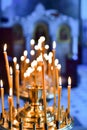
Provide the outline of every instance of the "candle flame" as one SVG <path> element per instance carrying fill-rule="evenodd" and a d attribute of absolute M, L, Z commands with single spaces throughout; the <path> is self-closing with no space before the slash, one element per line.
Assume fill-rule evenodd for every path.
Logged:
<path fill-rule="evenodd" d="M 43 67 L 39 66 L 37 67 L 37 71 L 41 72 L 42 68 Z"/>
<path fill-rule="evenodd" d="M 51 66 L 51 70 L 53 70 L 53 66 Z"/>
<path fill-rule="evenodd" d="M 61 64 L 59 64 L 57 65 L 59 70 L 61 69 Z"/>
<path fill-rule="evenodd" d="M 33 67 L 37 66 L 37 61 L 35 59 L 33 62 L 32 60 L 31 66 Z"/>
<path fill-rule="evenodd" d="M 71 77 L 69 75 L 68 80 L 68 85 L 71 85 Z"/>
<path fill-rule="evenodd" d="M 13 73 L 13 70 L 11 66 L 10 67 L 10 75 L 14 74 Z"/>
<path fill-rule="evenodd" d="M 41 42 L 44 42 L 45 41 L 45 37 L 43 36 L 40 37 Z"/>
<path fill-rule="evenodd" d="M 35 50 L 39 50 L 39 46 L 37 45 L 35 45 L 34 48 Z"/>
<path fill-rule="evenodd" d="M 48 56 L 46 52 L 44 55 L 44 57 L 47 61 L 48 60 Z"/>
<path fill-rule="evenodd" d="M 9 96 L 12 96 L 12 88 L 10 88 L 9 91 Z"/>
<path fill-rule="evenodd" d="M 13 59 L 14 64 L 15 63 L 17 62 L 17 58 L 15 56 Z"/>
<path fill-rule="evenodd" d="M 37 62 L 43 61 L 43 58 L 41 53 L 38 58 L 37 56 Z"/>
<path fill-rule="evenodd" d="M 37 66 L 37 60 L 34 60 L 34 65 Z"/>
<path fill-rule="evenodd" d="M 24 61 L 24 56 L 21 56 L 21 61 Z"/>
<path fill-rule="evenodd" d="M 35 55 L 35 51 L 33 50 L 31 50 L 30 53 L 32 56 Z"/>
<path fill-rule="evenodd" d="M 25 79 L 27 77 L 27 73 L 25 71 L 24 76 Z"/>
<path fill-rule="evenodd" d="M 16 69 L 19 70 L 19 64 L 16 64 Z"/>
<path fill-rule="evenodd" d="M 63 85 L 62 84 L 62 79 L 63 78 L 59 77 L 59 86 Z"/>
<path fill-rule="evenodd" d="M 33 46 L 35 44 L 35 40 L 33 39 L 31 39 L 30 44 Z"/>
<path fill-rule="evenodd" d="M 4 44 L 4 51 L 8 50 L 7 49 L 7 44 Z"/>
<path fill-rule="evenodd" d="M 30 67 L 28 67 L 27 71 L 30 75 L 34 70 L 34 69 Z"/>
<path fill-rule="evenodd" d="M 27 58 L 26 61 L 27 64 L 31 61 Z"/>
<path fill-rule="evenodd" d="M 3 87 L 3 82 L 4 81 L 0 80 L 0 87 Z"/>
<path fill-rule="evenodd" d="M 53 53 L 51 52 L 49 52 L 49 57 L 52 57 L 53 55 Z"/>
<path fill-rule="evenodd" d="M 24 53 L 23 53 L 25 57 L 28 55 L 28 54 L 27 50 L 24 50 Z"/>
<path fill-rule="evenodd" d="M 57 42 L 53 41 L 53 49 L 57 48 L 56 47 L 56 43 Z"/>
<path fill-rule="evenodd" d="M 59 61 L 58 59 L 55 59 L 55 66 L 57 66 Z"/>
<path fill-rule="evenodd" d="M 49 45 L 45 45 L 45 48 L 46 50 L 49 49 Z"/>

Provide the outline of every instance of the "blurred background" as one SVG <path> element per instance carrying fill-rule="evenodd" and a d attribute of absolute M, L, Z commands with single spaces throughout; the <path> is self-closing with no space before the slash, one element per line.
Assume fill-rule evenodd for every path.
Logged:
<path fill-rule="evenodd" d="M 42 35 L 46 37 L 46 42 L 50 47 L 50 51 L 52 48 L 52 42 L 55 40 L 57 44 L 56 47 L 56 58 L 58 58 L 60 63 L 61 63 L 62 67 L 61 73 L 64 80 L 63 87 L 64 85 L 63 96 L 63 103 L 65 103 L 66 91 L 66 80 L 69 75 L 71 76 L 72 80 L 71 104 L 71 113 L 75 120 L 75 128 L 79 127 L 79 129 L 83 129 L 87 128 L 87 116 L 86 112 L 87 102 L 87 98 L 86 94 L 87 88 L 87 38 L 87 9 L 86 4 L 87 6 L 87 0 L 33 0 L 4 0 L 0 0 L 0 78 L 4 79 L 5 82 L 4 85 L 7 86 L 7 80 L 5 66 L 3 55 L 3 47 L 4 43 L 7 43 L 8 47 L 8 51 L 7 49 L 9 61 L 11 63 L 13 57 L 15 56 L 19 59 L 17 60 L 20 61 L 20 57 L 25 49 L 28 51 L 28 57 L 30 57 L 30 41 L 33 37 L 34 38 L 36 43 L 37 43 L 39 37 Z"/>

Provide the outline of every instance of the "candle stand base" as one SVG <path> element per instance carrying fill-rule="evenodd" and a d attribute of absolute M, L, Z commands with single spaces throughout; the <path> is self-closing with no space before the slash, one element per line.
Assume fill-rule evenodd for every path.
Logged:
<path fill-rule="evenodd" d="M 45 114 L 44 107 L 43 103 L 40 103 L 39 101 L 42 97 L 43 90 L 42 87 L 38 86 L 34 86 L 29 88 L 28 87 L 29 93 L 29 98 L 31 101 L 32 102 L 25 103 L 24 107 L 22 108 L 18 107 L 20 108 L 15 108 L 13 112 L 12 113 L 13 117 L 12 118 L 12 122 L 8 121 L 9 113 L 8 111 L 7 114 L 4 115 L 6 115 L 4 125 L 2 119 L 0 121 L 0 127 L 1 127 L 5 130 L 11 129 L 14 130 L 29 130 L 27 129 L 32 130 L 69 130 L 71 129 L 73 125 L 73 121 L 70 115 L 69 114 L 69 118 L 67 112 L 62 105 L 62 107 L 60 107 L 60 118 L 59 123 L 57 120 L 56 122 L 58 110 L 57 109 L 59 108 L 55 108 L 55 113 L 54 110 L 53 105 L 52 107 L 48 107 L 47 105 L 46 109 L 46 113 Z M 45 117 L 47 121 L 46 123 L 45 119 Z M 46 114 L 46 117 L 45 116 Z"/>

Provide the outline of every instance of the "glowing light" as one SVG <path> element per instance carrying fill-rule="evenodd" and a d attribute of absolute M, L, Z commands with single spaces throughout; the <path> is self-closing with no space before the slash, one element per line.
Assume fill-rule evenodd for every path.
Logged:
<path fill-rule="evenodd" d="M 57 42 L 53 41 L 53 49 L 57 48 L 56 47 L 56 43 Z"/>
<path fill-rule="evenodd" d="M 28 54 L 27 50 L 24 50 L 24 53 L 23 53 L 25 57 L 28 55 Z"/>
<path fill-rule="evenodd" d="M 14 74 L 13 73 L 13 70 L 11 66 L 10 67 L 10 75 Z"/>
<path fill-rule="evenodd" d="M 45 37 L 43 36 L 40 37 L 41 42 L 44 42 L 45 41 Z"/>
<path fill-rule="evenodd" d="M 8 50 L 7 49 L 7 44 L 4 44 L 4 51 Z"/>
<path fill-rule="evenodd" d="M 3 87 L 3 82 L 4 81 L 0 80 L 0 87 Z"/>
<path fill-rule="evenodd" d="M 33 39 L 31 39 L 30 44 L 33 46 L 35 44 L 35 40 Z"/>
<path fill-rule="evenodd" d="M 68 80 L 68 85 L 71 85 L 71 77 L 69 75 Z"/>
<path fill-rule="evenodd" d="M 35 50 L 38 50 L 40 48 L 38 47 L 40 46 L 36 45 L 34 46 Z"/>
<path fill-rule="evenodd" d="M 12 88 L 10 88 L 9 91 L 9 96 L 12 96 Z"/>
<path fill-rule="evenodd" d="M 13 59 L 14 64 L 15 63 L 17 62 L 17 58 L 15 56 Z"/>
<path fill-rule="evenodd" d="M 24 56 L 21 56 L 21 61 L 24 61 Z"/>
<path fill-rule="evenodd" d="M 19 70 L 19 64 L 17 64 L 16 67 L 17 70 Z"/>
<path fill-rule="evenodd" d="M 42 68 L 43 67 L 39 66 L 37 67 L 37 71 L 41 72 Z"/>
<path fill-rule="evenodd" d="M 45 45 L 45 48 L 46 50 L 49 49 L 49 45 Z"/>
<path fill-rule="evenodd" d="M 57 67 L 59 60 L 58 59 L 55 59 L 55 64 Z"/>
<path fill-rule="evenodd" d="M 27 64 L 31 61 L 27 58 L 26 61 Z"/>
<path fill-rule="evenodd" d="M 59 70 L 61 69 L 61 64 L 59 64 L 57 65 Z"/>
<path fill-rule="evenodd" d="M 62 80 L 60 76 L 59 78 L 59 86 L 63 85 L 62 84 Z"/>
<path fill-rule="evenodd" d="M 31 50 L 30 53 L 32 56 L 35 55 L 35 51 L 33 50 Z"/>
<path fill-rule="evenodd" d="M 49 57 L 52 57 L 53 55 L 53 53 L 51 52 L 49 52 Z"/>

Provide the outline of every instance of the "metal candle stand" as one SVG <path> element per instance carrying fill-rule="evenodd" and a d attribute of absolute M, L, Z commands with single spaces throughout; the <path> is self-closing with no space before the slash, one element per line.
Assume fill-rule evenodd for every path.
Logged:
<path fill-rule="evenodd" d="M 31 103 L 25 103 L 24 107 L 22 108 L 18 107 L 16 111 L 16 108 L 14 112 L 15 117 L 11 120 L 13 121 L 11 123 L 7 118 L 6 120 L 7 116 L 5 118 L 3 123 L 3 119 L 0 120 L 1 127 L 2 127 L 7 130 L 7 129 L 18 130 L 28 130 L 26 129 L 35 130 L 58 130 L 56 129 L 63 130 L 68 130 L 72 128 L 73 122 L 72 117 L 71 119 L 70 115 L 67 115 L 65 110 L 64 110 L 63 106 L 61 107 L 60 112 L 61 113 L 60 116 L 60 121 L 56 120 L 56 116 L 54 119 L 54 116 L 53 107 L 47 107 L 47 123 L 45 123 L 44 116 L 45 115 L 44 112 L 44 108 L 43 103 L 40 103 L 39 101 L 42 97 L 43 90 L 41 86 L 35 86 L 31 87 L 28 87 L 29 91 L 29 95 L 30 95 L 29 97 L 31 101 Z M 55 114 L 57 117 L 57 110 L 55 110 Z"/>

